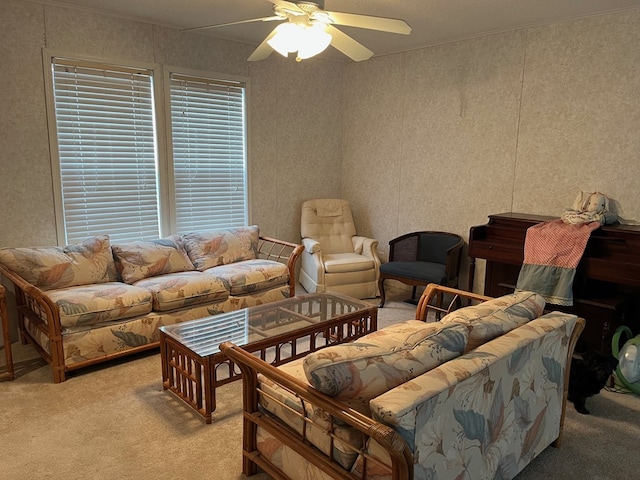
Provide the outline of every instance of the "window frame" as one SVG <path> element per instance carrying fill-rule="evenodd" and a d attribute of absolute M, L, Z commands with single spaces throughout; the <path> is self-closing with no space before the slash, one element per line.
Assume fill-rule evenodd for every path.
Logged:
<path fill-rule="evenodd" d="M 65 59 L 96 68 L 102 68 L 122 66 L 127 69 L 143 69 L 151 72 L 153 80 L 153 104 L 155 111 L 155 124 L 156 172 L 158 180 L 158 209 L 160 237 L 165 237 L 176 233 L 175 189 L 173 167 L 173 144 L 172 133 L 170 77 L 172 73 L 209 79 L 242 83 L 244 87 L 244 152 L 245 174 L 245 201 L 247 222 L 251 225 L 251 177 L 249 141 L 250 137 L 249 128 L 250 123 L 249 112 L 250 85 L 248 77 L 187 68 L 133 60 L 112 59 L 51 50 L 42 48 L 44 72 L 46 117 L 48 130 L 53 197 L 57 243 L 61 245 L 67 244 L 59 152 L 52 66 L 56 59 Z"/>
<path fill-rule="evenodd" d="M 167 170 L 168 192 L 168 201 L 172 208 L 168 228 L 171 233 L 177 233 L 177 218 L 175 210 L 176 200 L 176 194 L 174 172 L 174 163 L 171 106 L 171 75 L 175 74 L 183 76 L 240 83 L 244 85 L 244 130 L 245 134 L 244 143 L 245 183 L 245 203 L 247 224 L 251 225 L 251 199 L 249 149 L 249 110 L 248 106 L 249 90 L 249 78 L 241 76 L 224 74 L 170 65 L 163 65 L 163 72 L 164 98 L 165 113 L 164 117 L 165 123 L 164 127 L 166 132 L 170 132 L 165 137 L 165 145 L 167 153 Z"/>

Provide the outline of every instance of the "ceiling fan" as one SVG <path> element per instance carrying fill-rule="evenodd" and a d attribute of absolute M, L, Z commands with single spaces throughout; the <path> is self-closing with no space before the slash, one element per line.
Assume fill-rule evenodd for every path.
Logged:
<path fill-rule="evenodd" d="M 412 29 L 405 21 L 397 19 L 356 14 L 327 11 L 324 10 L 324 0 L 302 1 L 268 0 L 273 6 L 274 16 L 190 28 L 182 30 L 184 32 L 256 22 L 280 21 L 285 22 L 276 26 L 257 48 L 247 60 L 256 61 L 267 58 L 274 49 L 284 56 L 297 51 L 296 60 L 298 61 L 315 55 L 327 48 L 329 44 L 353 60 L 360 61 L 368 59 L 373 55 L 372 51 L 334 26 L 339 25 L 408 35 Z"/>

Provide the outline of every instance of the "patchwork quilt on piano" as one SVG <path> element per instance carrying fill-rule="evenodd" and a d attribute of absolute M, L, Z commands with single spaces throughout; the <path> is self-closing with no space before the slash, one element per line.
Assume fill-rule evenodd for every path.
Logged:
<path fill-rule="evenodd" d="M 560 219 L 552 221 L 543 222 L 527 229 L 524 247 L 524 261 L 517 282 L 516 291 L 532 291 L 538 293 L 550 304 L 572 306 L 573 302 L 573 294 L 572 289 L 576 268 L 581 259 L 592 231 L 600 227 L 600 222 L 594 222 L 579 224 L 567 224 Z"/>

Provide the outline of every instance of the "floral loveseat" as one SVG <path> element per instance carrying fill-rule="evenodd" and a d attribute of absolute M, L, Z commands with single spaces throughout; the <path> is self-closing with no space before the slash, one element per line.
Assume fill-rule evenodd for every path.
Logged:
<path fill-rule="evenodd" d="M 13 283 L 22 340 L 31 342 L 52 367 L 55 382 L 65 381 L 66 372 L 116 357 L 156 347 L 159 343 L 158 327 L 295 296 L 295 265 L 302 249 L 300 245 L 260 236 L 257 225 L 223 230 L 193 233 L 150 241 L 111 244 L 108 235 L 96 236 L 81 243 L 64 247 L 0 248 L 0 273 Z"/>
<path fill-rule="evenodd" d="M 349 344 L 337 345 L 310 353 L 304 358 L 276 368 L 250 355 L 231 343 L 221 344 L 221 349 L 242 370 L 244 403 L 243 470 L 246 475 L 256 474 L 258 466 L 275 478 L 298 479 L 511 479 L 551 443 L 559 447 L 565 409 L 571 355 L 585 320 L 559 312 L 543 314 L 544 300 L 536 293 L 522 292 L 494 299 L 431 284 L 425 290 L 417 310 L 417 319 L 391 325 Z M 451 311 L 461 297 L 483 303 Z M 451 303 L 443 307 L 437 303 L 453 294 Z M 433 319 L 431 312 L 441 321 L 424 323 L 423 319 Z"/>

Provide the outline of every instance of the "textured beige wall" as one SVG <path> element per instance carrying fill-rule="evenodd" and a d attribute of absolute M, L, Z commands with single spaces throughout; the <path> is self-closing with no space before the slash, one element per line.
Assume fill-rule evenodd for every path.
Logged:
<path fill-rule="evenodd" d="M 389 240 L 404 233 L 419 230 L 447 230 L 468 237 L 470 226 L 486 223 L 488 214 L 512 211 L 559 216 L 572 203 L 579 190 L 601 190 L 620 203 L 626 217 L 640 219 L 640 196 L 637 191 L 640 169 L 640 11 L 589 18 L 505 33 L 382 57 L 359 64 L 351 63 L 345 67 L 343 174 L 348 181 L 343 183 L 343 196 L 354 203 L 357 227 L 380 240 L 380 249 L 387 255 Z M 483 266 L 481 261 L 477 281 L 483 281 Z M 466 264 L 462 286 L 466 287 Z"/>
<path fill-rule="evenodd" d="M 630 13 L 597 17 L 529 30 L 526 55 L 514 193 L 514 210 L 557 215 L 570 205 L 579 190 L 604 192 L 620 203 L 626 217 L 640 219 L 640 11 Z"/>
<path fill-rule="evenodd" d="M 41 48 L 44 41 L 44 17 L 42 8 L 34 4 L 14 1 L 2 1 L 0 6 L 0 193 L 2 200 L 0 210 L 0 246 L 32 244 L 50 244 L 56 241 L 52 191 L 44 95 Z"/>
<path fill-rule="evenodd" d="M 250 77 L 249 118 L 249 154 L 251 185 L 251 221 L 259 225 L 264 234 L 299 242 L 300 202 L 308 198 L 339 195 L 342 130 L 342 63 L 318 59 L 297 63 L 280 58 L 275 54 L 267 60 L 255 63 L 245 61 L 255 47 L 193 34 L 185 34 L 165 28 L 70 8 L 13 0 L 1 0 L 0 5 L 0 92 L 0 190 L 4 204 L 0 211 L 0 246 L 52 245 L 57 242 L 56 233 L 43 78 L 42 47 L 52 51 L 100 58 L 110 61 L 134 61 L 171 65 L 226 74 Z"/>
<path fill-rule="evenodd" d="M 252 63 L 250 67 L 251 94 L 251 192 L 254 217 L 262 219 L 261 223 L 269 226 L 270 235 L 296 242 L 300 242 L 300 224 L 301 202 L 312 198 L 339 197 L 341 185 L 340 171 L 342 140 L 342 64 L 337 62 L 308 61 L 297 63 L 274 54 L 272 60 Z"/>

